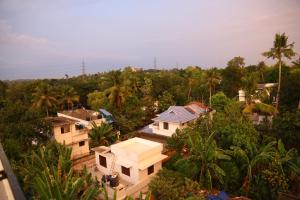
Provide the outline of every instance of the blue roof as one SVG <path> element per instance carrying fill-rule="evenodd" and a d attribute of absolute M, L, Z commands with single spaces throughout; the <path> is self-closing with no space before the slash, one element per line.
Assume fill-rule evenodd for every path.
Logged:
<path fill-rule="evenodd" d="M 99 109 L 99 111 L 103 114 L 108 116 L 111 115 L 113 115 L 106 110 L 104 109 Z"/>
<path fill-rule="evenodd" d="M 184 123 L 195 119 L 199 117 L 199 114 L 190 111 L 184 107 L 182 106 L 170 106 L 168 110 L 162 113 L 157 117 L 152 120 L 157 121 L 170 122 L 179 123 Z"/>

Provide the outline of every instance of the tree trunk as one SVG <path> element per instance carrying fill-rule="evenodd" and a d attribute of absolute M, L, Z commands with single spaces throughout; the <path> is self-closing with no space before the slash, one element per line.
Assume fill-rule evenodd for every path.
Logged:
<path fill-rule="evenodd" d="M 282 65 L 281 60 L 281 58 L 279 58 L 279 70 L 278 81 L 278 85 L 276 99 L 276 107 L 277 111 L 279 107 L 280 94 L 281 82 L 281 63 Z"/>
<path fill-rule="evenodd" d="M 46 110 L 47 118 L 49 116 L 48 111 L 48 106 L 46 106 Z"/>

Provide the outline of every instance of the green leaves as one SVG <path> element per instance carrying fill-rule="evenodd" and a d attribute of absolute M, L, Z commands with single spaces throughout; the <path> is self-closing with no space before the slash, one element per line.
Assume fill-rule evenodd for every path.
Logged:
<path fill-rule="evenodd" d="M 31 157 L 28 157 L 26 160 L 23 172 L 27 173 L 26 174 L 24 181 L 31 186 L 35 194 L 35 198 L 49 200 L 47 199 L 67 200 L 78 199 L 87 200 L 94 199 L 99 193 L 99 189 L 96 183 L 92 182 L 88 173 L 84 172 L 82 176 L 73 172 L 72 168 L 71 153 L 71 149 L 66 148 L 59 144 L 54 144 L 44 148 L 40 148 L 37 152 L 33 152 Z"/>

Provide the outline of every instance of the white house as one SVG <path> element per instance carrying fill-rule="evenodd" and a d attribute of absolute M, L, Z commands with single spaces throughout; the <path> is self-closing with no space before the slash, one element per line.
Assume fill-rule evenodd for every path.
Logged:
<path fill-rule="evenodd" d="M 161 136 L 171 137 L 176 131 L 176 129 L 182 129 L 186 127 L 189 122 L 196 120 L 200 116 L 208 112 L 209 108 L 201 103 L 199 102 L 193 102 L 185 106 L 170 106 L 168 110 L 158 115 L 156 118 L 152 119 L 154 122 L 140 130 L 140 132 L 152 134 L 163 135 Z"/>
<path fill-rule="evenodd" d="M 162 154 L 163 146 L 159 143 L 136 137 L 113 145 L 109 147 L 102 146 L 91 149 L 95 151 L 96 167 L 92 174 L 97 177 L 98 180 L 101 180 L 102 184 L 106 184 L 106 186 L 109 198 L 112 199 L 115 191 L 117 195 L 117 199 L 123 199 L 127 196 L 137 196 L 141 190 L 147 189 L 148 184 L 153 176 L 162 168 L 162 160 L 168 156 Z M 104 175 L 114 175 L 107 181 Z"/>

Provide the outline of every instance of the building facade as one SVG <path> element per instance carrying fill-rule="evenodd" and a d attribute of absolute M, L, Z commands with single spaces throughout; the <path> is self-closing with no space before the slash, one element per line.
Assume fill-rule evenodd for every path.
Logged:
<path fill-rule="evenodd" d="M 89 137 L 88 135 L 93 126 L 93 122 L 97 126 L 101 125 L 104 122 L 98 112 L 93 111 L 84 109 L 77 109 L 75 110 L 59 112 L 57 117 L 48 118 L 52 124 L 53 128 L 53 134 L 54 138 L 57 142 L 65 145 L 68 147 L 72 148 L 72 153 L 71 158 L 76 159 L 84 156 L 89 155 L 90 151 L 89 144 Z"/>
<path fill-rule="evenodd" d="M 107 189 L 109 197 L 112 198 L 116 191 L 117 199 L 122 199 L 128 196 L 135 196 L 139 194 L 139 192 L 147 188 L 148 184 L 153 176 L 161 169 L 162 165 L 162 160 L 168 156 L 162 154 L 163 147 L 162 144 L 155 142 L 136 137 L 116 144 L 114 144 L 109 147 L 101 146 L 93 149 L 91 149 L 95 151 L 96 169 L 97 172 L 93 172 L 97 175 L 98 180 L 103 180 L 103 175 L 118 175 L 118 184 L 114 186 L 103 182 L 101 183 L 107 185 Z"/>
<path fill-rule="evenodd" d="M 155 118 L 151 120 L 155 121 L 152 123 L 140 130 L 140 132 L 152 134 L 155 134 L 163 136 L 170 137 L 175 133 L 177 129 L 182 129 L 186 127 L 188 123 L 193 121 L 200 117 L 202 115 L 208 112 L 209 112 L 209 108 L 201 103 L 199 102 L 193 102 L 185 106 L 170 106 L 168 110 L 156 116 L 158 117 Z"/>

